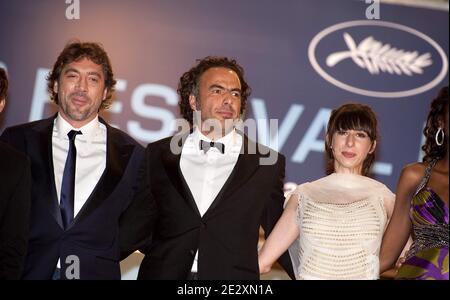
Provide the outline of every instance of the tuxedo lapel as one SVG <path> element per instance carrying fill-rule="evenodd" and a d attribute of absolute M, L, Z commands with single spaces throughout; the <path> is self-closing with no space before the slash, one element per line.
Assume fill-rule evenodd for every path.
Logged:
<path fill-rule="evenodd" d="M 85 218 L 101 204 L 112 193 L 119 183 L 124 173 L 135 146 L 132 144 L 124 144 L 120 142 L 122 139 L 114 130 L 114 129 L 103 121 L 100 117 L 99 121 L 106 125 L 107 133 L 106 167 L 101 177 L 97 183 L 93 191 L 75 218 L 71 226 Z"/>
<path fill-rule="evenodd" d="M 63 228 L 62 221 L 57 194 L 54 176 L 54 171 L 52 151 L 52 138 L 55 115 L 54 117 L 39 122 L 32 132 L 32 135 L 27 138 L 31 146 L 28 152 L 33 163 L 37 163 L 37 167 L 33 169 L 33 173 L 34 181 L 38 182 L 37 187 L 37 192 L 41 197 L 50 211 L 50 213 L 61 228 Z"/>
<path fill-rule="evenodd" d="M 256 149 L 256 144 L 248 139 L 246 135 L 243 135 L 243 146 L 244 150 L 239 156 L 235 166 L 232 172 L 220 191 L 207 211 L 202 218 L 207 218 L 218 204 L 224 199 L 229 197 L 241 186 L 247 182 L 257 169 L 259 165 L 258 160 L 260 155 L 254 154 L 249 154 L 249 149 Z"/>
<path fill-rule="evenodd" d="M 183 199 L 185 199 L 195 212 L 200 216 L 200 213 L 196 204 L 193 196 L 189 188 L 187 183 L 184 178 L 181 171 L 180 166 L 181 153 L 179 154 L 173 154 L 170 148 L 161 153 L 161 158 L 168 177 L 172 183 L 175 188 Z M 185 141 L 188 134 L 180 136 L 179 147 L 183 146 Z"/>

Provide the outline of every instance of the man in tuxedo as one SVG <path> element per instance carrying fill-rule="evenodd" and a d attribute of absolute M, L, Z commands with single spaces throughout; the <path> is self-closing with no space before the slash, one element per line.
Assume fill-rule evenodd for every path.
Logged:
<path fill-rule="evenodd" d="M 121 236 L 122 244 L 128 246 L 129 252 L 138 246 L 145 255 L 140 267 L 138 279 L 259 279 L 258 250 L 259 229 L 261 224 L 267 237 L 283 210 L 283 186 L 285 158 L 277 153 L 254 143 L 234 127 L 243 112 L 251 89 L 244 79 L 243 69 L 236 61 L 225 57 L 206 57 L 181 77 L 178 90 L 181 97 L 179 104 L 182 116 L 193 126 L 190 132 L 161 140 L 148 145 L 145 156 L 144 179 L 137 197 L 126 213 L 134 216 L 133 221 L 123 225 L 123 230 L 128 233 Z M 293 275 L 289 258 L 285 253 L 281 261 L 288 273 Z M 270 155 L 278 158 L 272 164 L 262 164 L 263 158 Z M 196 111 L 199 121 L 194 123 L 193 115 Z"/>
<path fill-rule="evenodd" d="M 31 180 L 30 166 L 26 156 L 4 143 L 0 141 L 0 242 L 0 279 L 19 279 L 22 271 L 28 239 L 29 220 Z M 5 108 L 8 85 L 8 79 L 5 70 L 0 67 L 0 114 Z"/>
<path fill-rule="evenodd" d="M 110 61 L 104 49 L 98 43 L 85 43 L 76 41 L 69 44 L 63 49 L 48 76 L 48 90 L 52 99 L 58 106 L 58 113 L 50 118 L 8 128 L 2 133 L 2 139 L 27 155 L 31 161 L 32 181 L 32 196 L 29 244 L 22 278 L 30 279 L 120 279 L 119 254 L 119 220 L 122 213 L 130 203 L 136 189 L 135 184 L 144 152 L 143 147 L 125 133 L 108 125 L 98 114 L 100 110 L 108 107 L 116 83 Z"/>

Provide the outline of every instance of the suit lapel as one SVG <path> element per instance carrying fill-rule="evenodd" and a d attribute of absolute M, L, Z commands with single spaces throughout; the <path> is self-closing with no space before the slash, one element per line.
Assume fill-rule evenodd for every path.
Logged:
<path fill-rule="evenodd" d="M 174 154 L 168 148 L 167 151 L 163 151 L 161 154 L 161 158 L 168 177 L 172 183 L 175 188 L 181 196 L 181 197 L 187 201 L 189 206 L 200 216 L 200 213 L 196 204 L 193 196 L 182 174 L 180 167 L 181 152 L 178 154 Z M 186 139 L 189 134 L 184 134 L 179 136 L 180 141 L 178 141 L 180 148 L 182 148 Z"/>
<path fill-rule="evenodd" d="M 207 211 L 202 218 L 207 218 L 215 208 L 219 205 L 222 200 L 227 198 L 231 196 L 238 188 L 247 182 L 257 169 L 259 165 L 258 160 L 260 155 L 254 154 L 249 154 L 249 149 L 256 149 L 256 144 L 248 139 L 246 135 L 242 134 L 243 136 L 243 144 L 244 150 L 239 156 L 235 166 L 232 172 L 220 191 Z M 248 145 L 251 144 L 251 147 Z"/>
<path fill-rule="evenodd" d="M 56 186 L 54 176 L 54 171 L 52 149 L 52 138 L 55 115 L 54 117 L 41 121 L 35 128 L 35 132 L 37 133 L 36 142 L 40 151 L 36 152 L 33 148 L 29 150 L 30 156 L 37 155 L 32 161 L 38 162 L 40 166 L 36 169 L 40 170 L 38 176 L 38 181 L 45 180 L 45 182 L 39 185 L 45 190 L 39 190 L 51 214 L 62 229 L 63 227 L 59 204 L 57 196 Z M 30 137 L 31 142 L 35 137 Z"/>
<path fill-rule="evenodd" d="M 99 121 L 105 125 L 107 129 L 106 167 L 100 179 L 97 183 L 93 191 L 75 218 L 70 227 L 84 219 L 101 204 L 104 200 L 108 198 L 109 196 L 117 186 L 123 175 L 127 166 L 129 160 L 134 150 L 135 145 L 131 144 L 121 144 L 121 138 L 113 128 L 106 123 L 103 119 L 99 118 Z"/>

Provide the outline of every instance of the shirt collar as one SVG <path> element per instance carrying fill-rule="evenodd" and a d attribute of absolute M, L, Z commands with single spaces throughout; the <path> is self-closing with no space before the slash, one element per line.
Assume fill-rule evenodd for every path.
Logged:
<path fill-rule="evenodd" d="M 216 142 L 221 143 L 225 145 L 225 153 L 223 154 L 228 154 L 232 152 L 238 151 L 239 152 L 242 145 L 242 136 L 237 133 L 235 129 L 231 131 L 223 137 L 213 142 Z M 200 145 L 200 140 L 203 140 L 207 142 L 211 142 L 212 140 L 208 137 L 203 134 L 198 128 L 199 127 L 195 127 L 193 132 L 191 135 L 194 145 L 196 145 L 196 147 L 200 152 L 199 143 Z"/>
<path fill-rule="evenodd" d="M 76 138 L 78 139 L 87 141 L 92 142 L 97 135 L 100 129 L 101 124 L 99 123 L 98 114 L 95 118 L 85 125 L 79 128 L 75 128 L 71 125 L 58 113 L 58 114 L 55 120 L 55 127 L 56 133 L 60 139 L 68 139 L 67 135 L 69 131 L 74 130 L 80 131 L 83 133 Z"/>

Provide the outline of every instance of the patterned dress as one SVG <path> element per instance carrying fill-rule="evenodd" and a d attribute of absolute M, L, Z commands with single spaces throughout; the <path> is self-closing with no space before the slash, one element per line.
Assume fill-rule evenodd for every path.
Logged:
<path fill-rule="evenodd" d="M 308 279 L 321 280 L 379 279 L 379 253 L 382 237 L 394 204 L 395 195 L 383 184 L 368 177 L 351 174 L 340 174 L 334 173 L 316 181 L 299 185 L 296 189 L 288 194 L 287 199 L 294 195 L 298 202 L 297 213 L 295 222 L 299 227 L 299 237 L 288 247 L 296 278 L 300 280 Z"/>
<path fill-rule="evenodd" d="M 425 175 L 414 196 L 411 201 L 410 216 L 413 228 L 413 243 L 408 253 L 406 260 L 397 273 L 397 279 L 410 279 L 425 280 L 430 279 L 445 280 L 449 280 L 449 214 L 448 205 L 430 188 L 426 186 L 428 182 L 432 169 L 436 163 L 436 159 L 430 163 L 425 172 Z"/>

